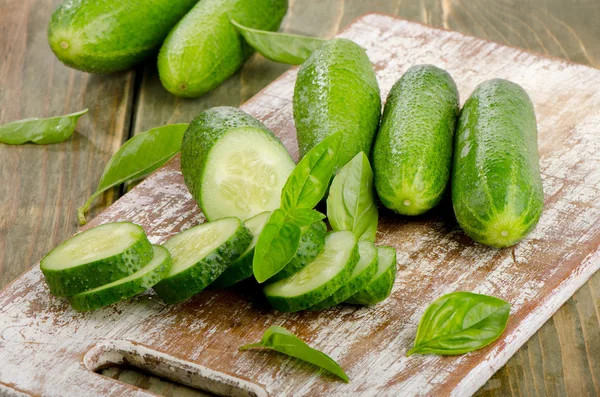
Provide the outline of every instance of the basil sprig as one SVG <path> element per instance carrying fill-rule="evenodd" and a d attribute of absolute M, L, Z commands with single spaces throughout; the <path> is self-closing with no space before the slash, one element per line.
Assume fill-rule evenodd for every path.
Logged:
<path fill-rule="evenodd" d="M 62 116 L 47 118 L 32 118 L 11 122 L 0 126 L 0 142 L 7 144 L 16 145 L 31 142 L 38 144 L 49 144 L 62 142 L 69 138 L 73 133 L 78 120 L 81 116 L 87 113 L 88 109 L 82 111 Z"/>

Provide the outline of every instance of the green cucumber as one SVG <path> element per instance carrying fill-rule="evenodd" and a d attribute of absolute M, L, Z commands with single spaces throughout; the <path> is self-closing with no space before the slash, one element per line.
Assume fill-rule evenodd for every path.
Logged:
<path fill-rule="evenodd" d="M 98 309 L 123 300 L 130 298 L 147 290 L 160 281 L 172 266 L 172 260 L 168 250 L 160 246 L 153 246 L 154 256 L 150 262 L 135 273 L 108 284 L 95 288 L 85 292 L 68 297 L 69 302 L 74 309 L 78 311 L 86 311 Z"/>
<path fill-rule="evenodd" d="M 348 39 L 333 39 L 326 42 L 305 61 L 298 73 L 295 85 L 293 100 L 293 112 L 301 158 L 316 145 L 327 137 L 341 131 L 344 136 L 338 156 L 336 170 L 342 167 L 360 152 L 369 153 L 378 127 L 381 113 L 381 101 L 379 88 L 373 67 L 363 48 Z"/>
<path fill-rule="evenodd" d="M 250 277 L 253 275 L 253 268 L 252 266 L 254 254 L 254 250 L 260 234 L 270 215 L 268 211 L 259 214 L 249 219 L 244 222 L 245 227 L 249 230 L 253 237 L 250 244 L 237 260 L 235 260 L 211 285 L 211 287 L 218 288 L 224 288 L 235 284 L 240 281 Z"/>
<path fill-rule="evenodd" d="M 175 24 L 196 4 L 198 0 L 104 0 L 100 1 L 90 0 L 65 0 L 52 15 L 48 29 L 48 40 L 51 48 L 60 61 L 66 65 L 83 71 L 97 73 L 109 73 L 129 69 L 155 52 Z"/>
<path fill-rule="evenodd" d="M 374 177 L 376 189 L 381 201 L 387 208 L 404 215 L 420 215 L 437 205 L 441 200 L 449 182 L 452 162 L 454 131 L 459 111 L 459 95 L 453 79 L 447 72 L 432 65 L 418 65 L 412 67 L 394 84 L 388 96 L 384 110 L 381 126 L 375 141 L 373 152 Z"/>
<path fill-rule="evenodd" d="M 154 286 L 154 290 L 165 303 L 177 303 L 192 297 L 204 289 L 221 275 L 229 265 L 235 261 L 247 248 L 251 242 L 252 236 L 238 218 L 223 218 L 213 222 L 201 224 L 191 228 L 172 237 L 163 244 L 170 251 L 173 261 L 173 265 L 167 275 L 159 283 Z"/>
<path fill-rule="evenodd" d="M 327 237 L 323 251 L 308 265 L 290 277 L 264 286 L 264 293 L 273 307 L 282 312 L 294 312 L 308 308 L 327 298 L 348 281 L 359 259 L 357 240 L 354 234 L 348 231 L 331 232 Z"/>
<path fill-rule="evenodd" d="M 232 19 L 244 26 L 261 30 L 273 31 L 277 30 L 287 10 L 287 0 L 202 0 L 176 25 L 165 40 L 159 53 L 158 64 L 159 77 L 163 85 L 169 92 L 182 97 L 198 97 L 216 87 L 240 68 L 253 52 L 230 21 Z"/>
<path fill-rule="evenodd" d="M 397 271 L 396 262 L 396 250 L 391 247 L 383 246 L 385 247 L 377 247 L 378 253 L 378 266 L 377 271 L 371 280 L 364 289 L 351 296 L 346 302 L 348 303 L 364 305 L 373 305 L 386 299 L 391 293 L 395 280 Z"/>
<path fill-rule="evenodd" d="M 289 154 L 277 137 L 259 121 L 243 111 L 232 107 L 216 107 L 200 113 L 190 124 L 184 135 L 181 150 L 181 167 L 185 182 L 207 219 L 212 220 L 231 216 L 246 220 L 262 212 L 274 210 L 280 206 L 282 188 L 295 166 Z"/>
<path fill-rule="evenodd" d="M 481 243 L 495 247 L 507 247 L 515 244 L 526 236 L 536 225 L 543 209 L 544 199 L 538 152 L 536 118 L 533 105 L 527 94 L 518 84 L 496 78 L 480 84 L 466 102 L 461 112 L 457 130 L 452 181 L 452 201 L 456 217 L 461 228 L 472 238 Z"/>
<path fill-rule="evenodd" d="M 371 241 L 362 241 L 358 243 L 359 256 L 359 260 L 349 280 L 330 296 L 317 304 L 311 307 L 310 310 L 320 310 L 332 307 L 343 302 L 359 291 L 363 290 L 371 281 L 377 272 L 378 268 L 378 250 Z"/>
<path fill-rule="evenodd" d="M 128 222 L 118 222 L 105 224 L 89 229 L 74 236 L 57 246 L 41 260 L 40 267 L 52 294 L 56 296 L 71 296 L 112 282 L 135 273 L 150 261 L 153 255 L 153 249 L 142 227 Z"/>

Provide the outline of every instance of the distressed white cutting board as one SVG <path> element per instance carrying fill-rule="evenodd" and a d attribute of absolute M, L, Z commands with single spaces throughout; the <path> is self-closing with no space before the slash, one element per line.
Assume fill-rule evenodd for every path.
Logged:
<path fill-rule="evenodd" d="M 37 264 L 0 293 L 0 394 L 58 396 L 149 395 L 144 391 L 93 372 L 106 364 L 127 362 L 163 376 L 220 393 L 235 395 L 351 396 L 472 395 L 600 266 L 600 71 L 443 30 L 372 13 L 357 20 L 340 35 L 364 46 L 376 69 L 383 96 L 409 66 L 429 62 L 447 70 L 455 78 L 463 103 L 477 83 L 498 76 L 520 83 L 529 93 L 537 111 L 542 172 L 546 197 L 545 210 L 535 231 L 513 249 L 496 250 L 474 243 L 456 226 L 448 202 L 427 216 L 409 219 L 383 211 L 377 242 L 395 246 L 398 251 L 398 276 L 391 298 L 371 309 L 342 305 L 329 311 L 288 314 L 277 313 L 242 289 L 204 292 L 184 304 L 167 306 L 151 293 L 92 313 L 80 314 L 70 309 L 66 301 L 49 295 Z M 495 295 L 513 304 L 508 329 L 498 341 L 485 349 L 458 357 L 404 356 L 414 338 L 418 321 L 427 305 L 444 293 L 461 290 Z M 154 243 L 161 243 L 174 233 L 205 221 L 181 180 L 178 157 L 93 220 L 89 226 L 116 220 L 129 220 L 143 225 Z M 257 340 L 270 325 L 282 325 L 336 359 L 350 375 L 350 385 L 321 374 L 309 365 L 270 352 L 237 352 L 240 345 Z M 290 70 L 242 107 L 266 123 L 297 157 L 291 102 L 296 69 Z"/>

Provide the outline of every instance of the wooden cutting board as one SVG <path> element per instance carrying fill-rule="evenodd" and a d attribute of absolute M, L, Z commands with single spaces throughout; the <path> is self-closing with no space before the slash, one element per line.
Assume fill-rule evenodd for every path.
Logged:
<path fill-rule="evenodd" d="M 457 226 L 448 201 L 427 216 L 408 219 L 382 210 L 377 242 L 398 248 L 398 275 L 391 298 L 374 307 L 340 306 L 326 311 L 284 314 L 272 310 L 253 294 L 251 282 L 236 289 L 204 292 L 183 304 L 166 306 L 151 291 L 130 301 L 82 315 L 70 309 L 66 300 L 50 297 L 37 264 L 0 293 L 0 394 L 57 396 L 148 395 L 145 391 L 94 373 L 103 366 L 124 362 L 173 380 L 225 395 L 361 396 L 472 395 L 600 266 L 600 71 L 466 36 L 378 14 L 369 14 L 357 20 L 340 34 L 364 46 L 377 72 L 383 98 L 402 73 L 413 64 L 431 63 L 448 70 L 455 79 L 463 102 L 478 83 L 491 78 L 506 78 L 521 84 L 530 94 L 537 113 L 542 170 L 546 200 L 541 222 L 529 237 L 512 249 L 495 250 L 472 242 Z M 404 357 L 415 336 L 417 324 L 426 306 L 441 295 L 459 290 L 490 294 L 507 300 L 513 305 L 507 330 L 494 345 L 459 357 L 420 356 Z M 177 157 L 92 221 L 88 227 L 111 221 L 129 220 L 144 226 L 153 243 L 161 243 L 175 233 L 205 221 L 183 183 Z M 239 345 L 259 340 L 264 330 L 272 325 L 282 325 L 339 362 L 352 380 L 348 385 L 301 362 L 270 352 L 238 352 Z M 298 157 L 291 102 L 297 68 L 292 69 L 245 104 L 242 108 L 260 119 L 281 138 L 294 157 Z"/>

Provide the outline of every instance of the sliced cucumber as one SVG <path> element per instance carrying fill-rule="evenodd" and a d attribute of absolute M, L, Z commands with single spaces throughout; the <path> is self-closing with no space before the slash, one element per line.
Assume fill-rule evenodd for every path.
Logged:
<path fill-rule="evenodd" d="M 172 260 L 168 250 L 160 246 L 153 246 L 154 255 L 151 261 L 146 265 L 136 272 L 126 277 L 94 289 L 68 297 L 68 299 L 74 309 L 78 311 L 86 311 L 93 310 L 104 307 L 122 300 L 128 299 L 145 291 L 160 281 L 168 272 L 172 265 Z"/>
<path fill-rule="evenodd" d="M 104 285 L 133 274 L 149 262 L 153 255 L 153 249 L 142 227 L 128 222 L 120 222 L 106 224 L 89 229 L 70 238 L 55 248 L 41 260 L 40 267 L 52 294 L 56 296 L 70 296 Z"/>
<path fill-rule="evenodd" d="M 269 284 L 264 288 L 264 292 L 271 305 L 276 309 L 283 312 L 293 312 L 309 308 L 328 297 L 348 281 L 359 259 L 357 240 L 353 233 L 348 231 L 331 232 L 327 237 L 323 251 L 309 264 L 297 273 L 288 278 Z"/>
<path fill-rule="evenodd" d="M 350 278 L 347 283 L 343 285 L 336 291 L 332 295 L 310 308 L 312 310 L 320 310 L 332 307 L 344 301 L 367 286 L 376 274 L 378 269 L 378 250 L 371 241 L 362 241 L 358 243 L 359 260 Z"/>
<path fill-rule="evenodd" d="M 269 218 L 270 212 L 266 211 L 251 218 L 243 223 L 253 236 L 251 243 L 241 256 L 226 269 L 211 285 L 211 287 L 218 288 L 224 288 L 232 285 L 253 275 L 253 270 L 252 266 L 254 254 L 254 249 L 258 240 L 258 238 L 264 226 Z"/>
<path fill-rule="evenodd" d="M 378 247 L 378 267 L 377 272 L 369 284 L 365 288 L 346 300 L 347 303 L 366 305 L 372 305 L 380 302 L 386 299 L 390 294 L 394 284 L 396 275 L 396 250 L 391 247 Z"/>
<path fill-rule="evenodd" d="M 163 280 L 154 286 L 154 290 L 165 303 L 176 303 L 186 300 L 201 291 L 223 273 L 227 266 L 235 261 L 247 249 L 253 237 L 238 218 L 223 218 L 216 221 L 199 225 L 191 228 L 170 238 L 164 245 L 170 252 L 173 259 L 173 266 Z"/>

